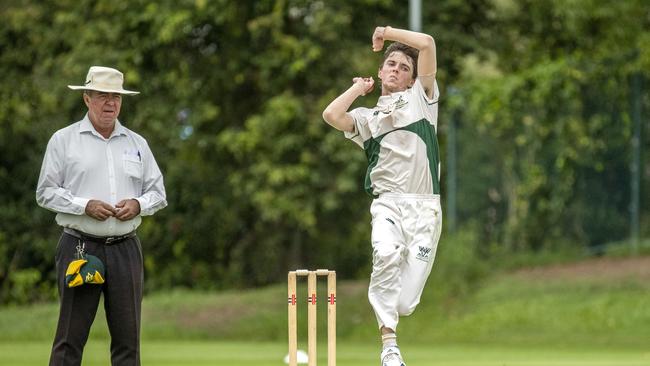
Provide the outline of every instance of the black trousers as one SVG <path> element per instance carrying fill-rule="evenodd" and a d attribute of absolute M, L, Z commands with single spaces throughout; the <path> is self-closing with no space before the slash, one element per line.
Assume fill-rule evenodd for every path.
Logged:
<path fill-rule="evenodd" d="M 100 298 L 103 292 L 106 318 L 111 338 L 110 350 L 112 366 L 140 366 L 140 341 L 141 307 L 143 288 L 143 260 L 140 240 L 135 236 L 115 244 L 106 245 L 87 238 L 81 239 L 64 232 L 59 241 L 56 253 L 56 265 L 58 286 L 60 301 L 60 311 L 56 333 L 50 358 L 49 366 L 81 366 L 83 350 L 98 308 Z M 79 243 L 85 243 L 85 252 L 101 259 L 105 267 L 105 283 L 100 285 L 94 284 L 86 284 L 69 289 L 65 283 L 65 274 L 68 264 L 75 259 L 76 248 Z"/>

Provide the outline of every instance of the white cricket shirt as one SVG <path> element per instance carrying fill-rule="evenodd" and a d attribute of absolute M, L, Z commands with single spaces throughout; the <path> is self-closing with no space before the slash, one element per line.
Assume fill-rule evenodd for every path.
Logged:
<path fill-rule="evenodd" d="M 345 132 L 345 136 L 364 148 L 369 164 L 366 174 L 364 186 L 367 192 L 376 197 L 383 193 L 418 194 L 440 194 L 440 171 L 439 148 L 437 140 L 437 125 L 439 90 L 435 81 L 433 99 L 428 98 L 419 79 L 416 79 L 414 85 L 407 90 L 380 97 L 375 108 L 357 108 L 349 112 L 353 118 L 355 128 L 353 132 Z"/>

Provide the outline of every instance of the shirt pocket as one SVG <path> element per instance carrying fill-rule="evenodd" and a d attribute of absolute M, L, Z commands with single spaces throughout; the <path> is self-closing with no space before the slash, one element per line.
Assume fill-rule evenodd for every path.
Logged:
<path fill-rule="evenodd" d="M 130 154 L 125 154 L 123 158 L 123 164 L 125 174 L 129 177 L 138 180 L 142 180 L 143 172 L 143 165 L 138 156 L 128 155 Z"/>

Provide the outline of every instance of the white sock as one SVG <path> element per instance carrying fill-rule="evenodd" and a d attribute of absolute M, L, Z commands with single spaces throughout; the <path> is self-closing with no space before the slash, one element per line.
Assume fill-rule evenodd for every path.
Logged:
<path fill-rule="evenodd" d="M 385 349 L 389 347 L 396 347 L 397 345 L 397 337 L 396 333 L 388 333 L 386 334 L 382 334 L 381 339 L 382 339 L 383 349 Z"/>

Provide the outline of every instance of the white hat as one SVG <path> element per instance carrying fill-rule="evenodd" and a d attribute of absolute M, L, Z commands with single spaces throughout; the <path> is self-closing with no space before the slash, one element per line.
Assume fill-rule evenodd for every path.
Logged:
<path fill-rule="evenodd" d="M 81 86 L 68 85 L 69 88 L 75 90 L 91 90 L 103 92 L 115 93 L 131 95 L 139 94 L 139 92 L 127 90 L 123 89 L 123 82 L 124 78 L 122 73 L 116 69 L 100 66 L 91 66 L 87 75 L 85 85 Z"/>

